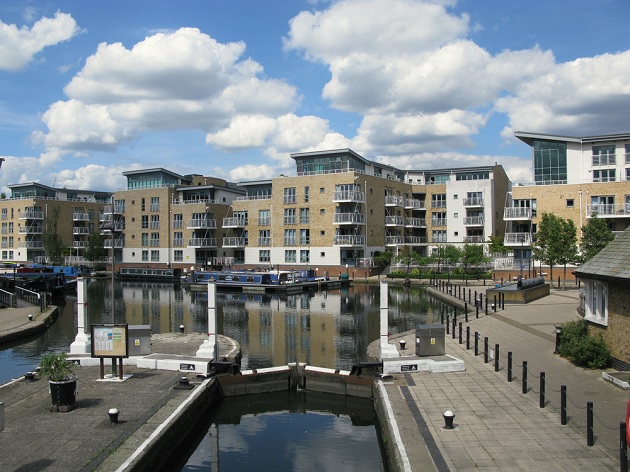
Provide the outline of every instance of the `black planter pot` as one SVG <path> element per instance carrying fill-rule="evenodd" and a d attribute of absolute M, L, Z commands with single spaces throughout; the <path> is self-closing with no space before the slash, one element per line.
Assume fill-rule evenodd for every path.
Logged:
<path fill-rule="evenodd" d="M 53 407 L 55 407 L 59 410 L 64 408 L 67 412 L 75 406 L 77 391 L 77 379 L 73 379 L 59 382 L 49 381 L 49 388 Z"/>

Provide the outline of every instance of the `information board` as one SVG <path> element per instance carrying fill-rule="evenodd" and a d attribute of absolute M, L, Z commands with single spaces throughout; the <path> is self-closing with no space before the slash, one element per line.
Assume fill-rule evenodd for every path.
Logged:
<path fill-rule="evenodd" d="M 91 356 L 94 358 L 102 358 L 129 357 L 128 334 L 128 324 L 93 324 L 91 327 L 91 338 L 92 342 L 91 349 Z"/>

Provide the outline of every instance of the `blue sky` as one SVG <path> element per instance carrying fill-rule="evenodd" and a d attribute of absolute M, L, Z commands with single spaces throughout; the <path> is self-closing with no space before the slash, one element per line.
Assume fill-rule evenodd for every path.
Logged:
<path fill-rule="evenodd" d="M 365 157 L 402 168 L 421 169 L 501 163 L 515 182 L 531 179 L 530 148 L 512 137 L 515 130 L 578 136 L 630 132 L 630 39 L 627 31 L 630 7 L 628 0 L 466 0 L 218 1 L 109 0 L 25 1 L 0 2 L 0 156 L 6 159 L 0 171 L 0 191 L 7 191 L 7 184 L 36 181 L 48 185 L 97 190 L 115 190 L 125 187 L 122 171 L 161 166 L 175 172 L 212 175 L 235 181 L 266 179 L 295 171 L 290 153 L 349 147 Z"/>

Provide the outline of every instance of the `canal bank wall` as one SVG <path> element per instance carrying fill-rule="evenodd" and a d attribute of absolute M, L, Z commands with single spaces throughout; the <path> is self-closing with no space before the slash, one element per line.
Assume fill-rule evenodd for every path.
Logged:
<path fill-rule="evenodd" d="M 47 330 L 54 321 L 59 317 L 60 311 L 59 307 L 51 305 L 42 312 L 38 306 L 34 306 L 19 308 L 5 308 L 0 310 L 0 316 L 2 316 L 2 322 L 0 325 L 0 345 L 5 344 L 41 333 Z"/>

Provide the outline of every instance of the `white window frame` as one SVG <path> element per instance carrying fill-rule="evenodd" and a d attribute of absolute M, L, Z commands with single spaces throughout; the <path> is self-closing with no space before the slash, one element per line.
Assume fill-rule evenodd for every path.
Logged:
<path fill-rule="evenodd" d="M 585 280 L 585 320 L 597 324 L 604 326 L 608 326 L 608 283 L 596 280 Z"/>

